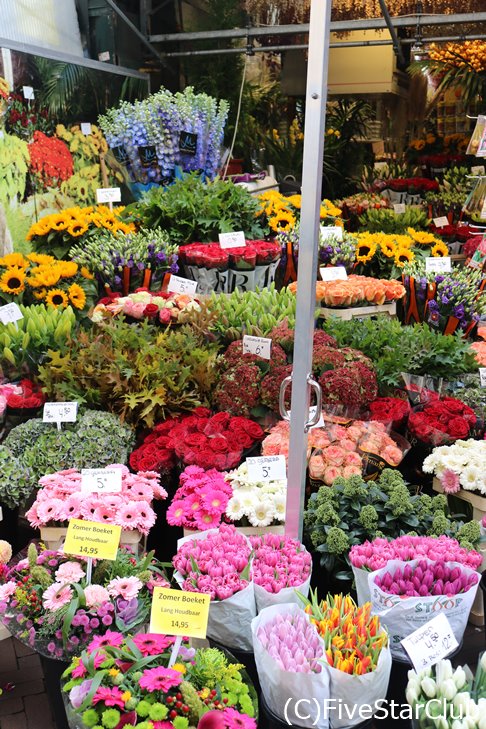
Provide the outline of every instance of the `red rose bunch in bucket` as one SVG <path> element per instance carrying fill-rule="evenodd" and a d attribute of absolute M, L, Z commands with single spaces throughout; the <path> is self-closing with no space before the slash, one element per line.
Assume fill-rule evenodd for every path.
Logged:
<path fill-rule="evenodd" d="M 472 409 L 460 401 L 453 398 L 446 398 L 434 400 L 425 404 L 421 410 L 412 413 L 409 418 L 408 425 L 409 433 L 421 441 L 435 446 L 449 443 L 456 440 L 469 438 L 472 430 L 477 422 L 477 417 Z"/>
<path fill-rule="evenodd" d="M 408 401 L 403 399 L 390 397 L 377 398 L 370 404 L 370 420 L 376 421 L 380 421 L 394 430 L 398 430 L 405 425 L 407 419 L 411 411 L 410 405 Z"/>

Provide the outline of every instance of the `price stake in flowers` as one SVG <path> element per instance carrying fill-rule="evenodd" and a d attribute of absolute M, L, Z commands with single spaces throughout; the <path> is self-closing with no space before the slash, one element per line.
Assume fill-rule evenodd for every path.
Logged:
<path fill-rule="evenodd" d="M 85 493 L 120 493 L 122 490 L 122 473 L 120 468 L 94 468 L 92 469 L 82 469 L 81 474 L 81 491 Z"/>
<path fill-rule="evenodd" d="M 251 457 L 246 459 L 248 470 L 248 477 L 249 481 L 254 482 L 281 480 L 285 480 L 287 476 L 286 467 L 286 460 L 284 455 L 273 456 Z"/>
<path fill-rule="evenodd" d="M 481 387 L 486 388 L 486 368 L 479 368 L 480 384 Z"/>
<path fill-rule="evenodd" d="M 210 600 L 210 594 L 189 592 L 158 587 L 154 587 L 150 619 L 150 633 L 156 633 L 177 636 L 169 663 L 169 667 L 175 663 L 182 641 L 183 636 L 206 639 Z"/>
<path fill-rule="evenodd" d="M 244 335 L 242 344 L 243 354 L 253 354 L 269 360 L 271 356 L 271 349 L 272 341 L 270 338 L 256 337 L 257 336 Z"/>
<path fill-rule="evenodd" d="M 92 563 L 93 559 L 101 559 L 112 561 L 116 559 L 121 533 L 121 526 L 75 519 L 70 519 L 68 525 L 66 537 L 63 549 L 64 553 L 83 557 L 87 557 L 87 583 L 91 584 Z"/>
<path fill-rule="evenodd" d="M 48 402 L 44 404 L 43 413 L 43 422 L 52 423 L 56 423 L 58 430 L 61 430 L 61 423 L 66 422 L 76 422 L 78 403 L 76 400 L 71 402 Z"/>
<path fill-rule="evenodd" d="M 10 323 L 14 323 L 16 329 L 18 330 L 17 322 L 23 318 L 23 315 L 19 307 L 15 302 L 12 302 L 0 307 L 0 322 L 5 325 Z"/>
<path fill-rule="evenodd" d="M 167 290 L 169 293 L 188 294 L 194 294 L 197 289 L 197 281 L 195 281 L 180 277 L 171 274 Z"/>
<path fill-rule="evenodd" d="M 419 672 L 430 666 L 434 665 L 451 653 L 454 649 L 458 647 L 458 643 L 455 637 L 448 619 L 443 613 L 441 613 L 401 641 L 402 644 L 410 658 L 416 671 Z"/>
<path fill-rule="evenodd" d="M 427 257 L 425 261 L 426 267 L 426 272 L 431 272 L 444 273 L 451 272 L 452 269 L 451 264 L 451 259 L 448 255 L 443 257 Z"/>
<path fill-rule="evenodd" d="M 219 244 L 222 249 L 226 249 L 238 247 L 246 247 L 246 242 L 245 235 L 243 231 L 238 231 L 234 232 L 224 233 L 218 235 L 219 240 Z"/>

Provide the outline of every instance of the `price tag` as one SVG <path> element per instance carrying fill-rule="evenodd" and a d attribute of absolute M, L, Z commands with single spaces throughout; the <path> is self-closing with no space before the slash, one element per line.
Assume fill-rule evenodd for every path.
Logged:
<path fill-rule="evenodd" d="M 243 231 L 236 231 L 238 232 L 223 233 L 219 234 L 219 244 L 222 249 L 226 249 L 238 247 L 244 247 L 246 244 L 245 235 Z"/>
<path fill-rule="evenodd" d="M 444 613 L 440 614 L 418 629 L 401 641 L 403 646 L 410 658 L 416 671 L 419 672 L 430 666 L 434 665 L 451 653 L 458 645 L 450 624 Z"/>
<path fill-rule="evenodd" d="M 0 307 L 0 322 L 3 324 L 13 323 L 22 319 L 23 319 L 23 315 L 19 307 L 14 301 L 10 303 Z"/>
<path fill-rule="evenodd" d="M 104 523 L 87 521 L 76 519 L 69 520 L 67 532 L 63 550 L 65 554 L 84 556 L 95 559 L 115 560 L 116 558 L 121 534 L 121 527 Z"/>
<path fill-rule="evenodd" d="M 330 237 L 335 236 L 339 241 L 343 241 L 343 229 L 339 226 L 324 226 L 320 225 L 320 234 L 321 238 L 325 240 Z"/>
<path fill-rule="evenodd" d="M 348 276 L 345 268 L 341 266 L 335 267 L 323 267 L 319 269 L 321 275 L 322 281 L 326 281 L 347 280 Z"/>
<path fill-rule="evenodd" d="M 106 203 L 121 202 L 121 192 L 120 188 L 116 187 L 117 188 L 100 188 L 96 190 L 97 203 Z"/>
<path fill-rule="evenodd" d="M 194 294 L 197 289 L 197 281 L 191 280 L 173 275 L 171 275 L 167 288 L 168 292 L 184 294 Z"/>
<path fill-rule="evenodd" d="M 243 335 L 243 354 L 253 354 L 269 360 L 271 356 L 271 351 L 272 339 L 247 335 Z"/>
<path fill-rule="evenodd" d="M 153 593 L 149 632 L 158 634 L 182 636 L 205 639 L 206 637 L 210 603 L 210 594 L 199 593 L 176 590 L 155 586 Z"/>
<path fill-rule="evenodd" d="M 98 59 L 103 62 L 110 61 L 110 53 L 109 51 L 105 51 L 98 54 Z"/>
<path fill-rule="evenodd" d="M 484 175 L 486 174 L 485 169 L 486 168 L 482 165 L 478 166 L 475 166 L 471 167 L 471 174 L 474 175 Z"/>
<path fill-rule="evenodd" d="M 25 99 L 28 100 L 34 100 L 35 98 L 35 93 L 33 87 L 29 86 L 23 86 L 23 94 Z"/>
<path fill-rule="evenodd" d="M 404 214 L 406 211 L 406 205 L 403 203 L 396 203 L 398 204 L 394 204 L 393 207 L 395 214 Z"/>
<path fill-rule="evenodd" d="M 115 468 L 95 468 L 91 469 L 81 469 L 81 491 L 88 493 L 120 493 L 122 489 L 122 474 L 121 469 Z"/>
<path fill-rule="evenodd" d="M 449 224 L 448 218 L 445 216 L 441 216 L 443 217 L 434 218 L 433 221 L 434 225 L 438 228 L 440 228 L 448 226 Z"/>
<path fill-rule="evenodd" d="M 482 387 L 486 387 L 486 367 L 482 368 L 479 368 L 480 382 L 480 386 Z"/>
<path fill-rule="evenodd" d="M 71 402 L 48 402 L 44 404 L 43 413 L 43 422 L 59 423 L 66 422 L 76 422 L 77 414 L 78 402 L 75 401 Z"/>
<path fill-rule="evenodd" d="M 426 272 L 435 272 L 442 273 L 451 272 L 452 269 L 451 264 L 451 259 L 448 255 L 443 257 L 427 257 L 425 263 L 425 268 Z"/>
<path fill-rule="evenodd" d="M 91 135 L 92 131 L 92 127 L 91 123 L 81 123 L 81 131 L 83 135 L 87 136 Z"/>
<path fill-rule="evenodd" d="M 181 153 L 185 153 L 192 156 L 196 156 L 197 148 L 198 135 L 187 131 L 180 132 L 179 141 L 179 150 Z"/>
<path fill-rule="evenodd" d="M 271 456 L 251 457 L 246 459 L 248 471 L 248 479 L 252 482 L 270 481 L 279 480 L 286 480 L 287 476 L 286 465 L 286 460 L 284 455 L 279 455 L 275 456 Z"/>

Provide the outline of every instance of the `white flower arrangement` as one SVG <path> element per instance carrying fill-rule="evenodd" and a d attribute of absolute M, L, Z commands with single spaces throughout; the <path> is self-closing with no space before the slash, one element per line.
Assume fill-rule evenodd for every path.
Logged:
<path fill-rule="evenodd" d="M 233 490 L 233 495 L 229 501 L 226 510 L 226 516 L 235 522 L 246 518 L 251 526 L 258 527 L 266 527 L 275 522 L 280 523 L 285 521 L 286 498 L 287 480 L 263 481 L 250 481 L 248 477 L 248 469 L 245 462 L 236 470 L 227 474 L 226 478 Z"/>
<path fill-rule="evenodd" d="M 449 446 L 442 446 L 435 448 L 431 454 L 424 461 L 422 469 L 426 473 L 433 473 L 440 481 L 446 493 L 455 493 L 461 488 L 471 491 L 478 491 L 486 496 L 486 475 L 484 467 L 486 460 L 486 440 L 459 440 Z"/>

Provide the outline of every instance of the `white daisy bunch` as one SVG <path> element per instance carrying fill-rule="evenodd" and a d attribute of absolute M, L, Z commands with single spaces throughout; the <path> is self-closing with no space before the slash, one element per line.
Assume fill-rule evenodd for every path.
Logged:
<path fill-rule="evenodd" d="M 226 478 L 233 490 L 233 494 L 228 503 L 226 510 L 226 516 L 234 522 L 245 520 L 253 527 L 263 527 L 285 521 L 287 480 L 263 481 L 249 481 L 246 461 L 239 468 L 227 474 Z"/>
<path fill-rule="evenodd" d="M 486 496 L 486 473 L 484 467 L 486 460 L 486 440 L 459 440 L 449 446 L 442 446 L 435 448 L 432 452 L 424 461 L 422 469 L 426 473 L 433 473 L 440 481 L 446 493 L 455 493 L 461 488 L 472 491 L 478 491 Z"/>

